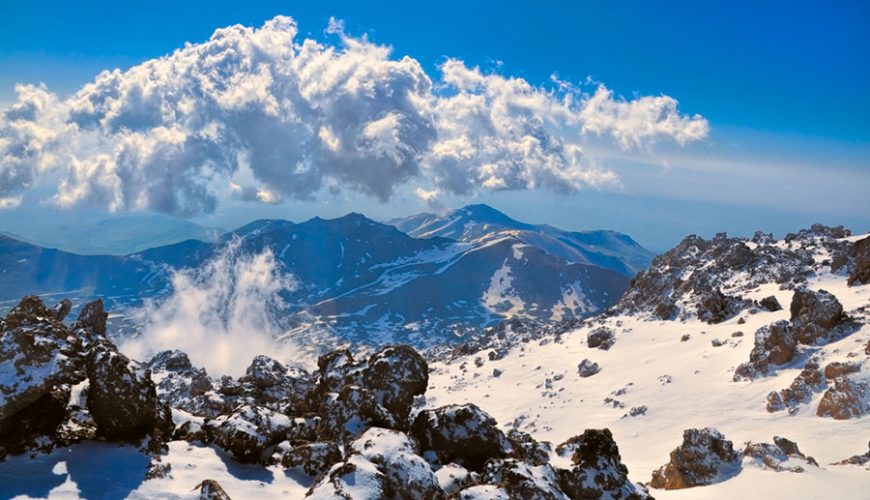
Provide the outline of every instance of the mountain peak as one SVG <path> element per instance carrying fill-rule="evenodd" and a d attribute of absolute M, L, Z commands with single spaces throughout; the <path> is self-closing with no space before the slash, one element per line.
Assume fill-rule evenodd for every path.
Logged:
<path fill-rule="evenodd" d="M 504 213 L 486 204 L 470 204 L 453 211 L 453 215 L 461 216 L 470 219 L 483 222 L 513 222 L 513 219 Z"/>

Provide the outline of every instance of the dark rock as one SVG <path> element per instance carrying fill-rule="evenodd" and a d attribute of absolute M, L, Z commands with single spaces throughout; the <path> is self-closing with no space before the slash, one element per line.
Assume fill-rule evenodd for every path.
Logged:
<path fill-rule="evenodd" d="M 396 497 L 418 499 L 439 499 L 445 496 L 437 479 L 428 462 L 420 456 L 418 445 L 413 439 L 396 430 L 377 428 L 371 428 L 350 445 L 351 453 L 360 455 L 376 466 L 384 476 L 386 492 Z"/>
<path fill-rule="evenodd" d="M 214 417 L 231 409 L 230 405 L 215 405 L 203 396 L 214 388 L 212 383 L 205 370 L 193 367 L 188 357 L 184 352 L 176 350 L 166 350 L 158 353 L 149 360 L 147 365 L 151 372 L 153 377 L 159 380 L 157 387 L 158 396 L 172 407 L 184 410 L 194 415 L 209 417 Z"/>
<path fill-rule="evenodd" d="M 397 428 L 398 424 L 392 414 L 381 405 L 375 395 L 363 387 L 352 385 L 345 385 L 339 393 L 331 393 L 324 400 L 318 413 L 321 417 L 317 432 L 318 440 L 328 440 L 343 441 L 357 438 L 369 427 Z"/>
<path fill-rule="evenodd" d="M 353 454 L 348 460 L 334 466 L 316 482 L 309 490 L 306 496 L 321 499 L 369 499 L 392 498 L 392 492 L 388 489 L 386 477 L 377 467 L 361 455 Z"/>
<path fill-rule="evenodd" d="M 412 435 L 418 440 L 422 449 L 434 451 L 440 462 L 445 464 L 454 461 L 467 468 L 480 472 L 488 459 L 503 458 L 506 454 L 507 440 L 494 419 L 474 404 L 465 405 L 450 405 L 431 410 L 423 410 L 416 417 L 411 428 Z"/>
<path fill-rule="evenodd" d="M 866 237 L 853 243 L 849 251 L 849 256 L 854 259 L 855 267 L 849 276 L 847 282 L 849 286 L 864 284 L 870 284 L 870 237 Z"/>
<path fill-rule="evenodd" d="M 849 458 L 843 460 L 837 463 L 837 465 L 861 465 L 870 464 L 870 442 L 868 442 L 868 451 L 861 455 L 855 455 Z"/>
<path fill-rule="evenodd" d="M 0 421 L 0 460 L 7 455 L 14 455 L 21 454 L 29 450 L 49 451 L 54 447 L 58 430 L 67 417 L 67 405 L 70 395 L 69 386 L 61 386 L 50 390 L 32 403 Z"/>
<path fill-rule="evenodd" d="M 53 309 L 53 311 L 56 321 L 63 322 L 66 317 L 72 309 L 72 304 L 70 300 L 66 298 L 57 303 Z"/>
<path fill-rule="evenodd" d="M 768 311 L 773 312 L 778 311 L 783 309 L 781 305 L 775 296 L 771 295 L 762 299 L 759 304 L 763 308 Z"/>
<path fill-rule="evenodd" d="M 87 368 L 89 383 L 87 398 L 88 409 L 96 423 L 98 434 L 109 439 L 135 441 L 147 435 L 164 440 L 170 438 L 173 427 L 169 407 L 159 400 L 155 386 L 150 377 L 150 371 L 147 367 L 131 360 L 116 350 L 113 345 L 104 342 L 93 347 L 88 355 Z"/>
<path fill-rule="evenodd" d="M 711 428 L 689 429 L 684 431 L 682 444 L 671 452 L 669 462 L 657 470 L 653 472 L 651 486 L 655 488 L 669 489 L 679 489 L 711 484 L 723 481 L 735 475 L 740 471 L 741 463 L 739 454 L 734 451 L 732 442 L 725 439 L 723 435 L 716 430 Z"/>
<path fill-rule="evenodd" d="M 549 442 L 537 442 L 530 434 L 515 429 L 513 429 L 506 435 L 512 449 L 511 457 L 521 460 L 531 465 L 540 465 L 549 462 L 549 454 L 551 450 L 551 446 Z"/>
<path fill-rule="evenodd" d="M 861 364 L 854 362 L 832 362 L 827 365 L 824 370 L 824 374 L 826 378 L 831 379 L 859 372 L 861 369 Z"/>
<path fill-rule="evenodd" d="M 797 341 L 788 322 L 781 320 L 758 329 L 755 334 L 755 345 L 750 354 L 750 362 L 741 364 L 735 372 L 734 380 L 752 379 L 769 374 L 769 365 L 782 365 L 790 362 L 794 357 L 797 346 Z"/>
<path fill-rule="evenodd" d="M 598 364 L 588 359 L 585 359 L 578 364 L 578 376 L 585 378 L 594 375 L 600 372 L 600 368 Z"/>
<path fill-rule="evenodd" d="M 718 289 L 708 292 L 703 292 L 696 307 L 698 318 L 703 321 L 712 324 L 720 323 L 736 315 L 744 308 L 748 306 L 749 302 L 739 297 L 727 296 Z"/>
<path fill-rule="evenodd" d="M 77 329 L 81 328 L 94 333 L 103 338 L 106 333 L 106 325 L 108 314 L 105 310 L 102 298 L 86 304 L 83 306 L 76 321 L 73 325 L 73 329 Z"/>
<path fill-rule="evenodd" d="M 548 464 L 544 464 L 535 466 L 516 459 L 502 459 L 487 461 L 482 477 L 482 482 L 498 486 L 502 490 L 511 498 L 535 500 L 558 500 L 564 497 L 559 485 L 559 474 Z"/>
<path fill-rule="evenodd" d="M 394 345 L 381 348 L 370 357 L 363 375 L 365 387 L 374 394 L 381 405 L 391 412 L 396 422 L 402 425 L 406 422 L 415 396 L 425 393 L 428 383 L 428 365 L 423 357 L 411 347 L 406 345 Z"/>
<path fill-rule="evenodd" d="M 598 348 L 602 350 L 609 350 L 615 342 L 615 335 L 613 331 L 606 327 L 600 327 L 588 333 L 587 342 L 588 347 L 593 348 Z"/>
<path fill-rule="evenodd" d="M 244 463 L 265 463 L 271 454 L 271 448 L 283 440 L 291 424 L 290 419 L 286 416 L 262 406 L 241 405 L 230 413 L 206 422 L 203 430 L 208 439 L 227 451 L 231 452 L 237 461 Z"/>
<path fill-rule="evenodd" d="M 812 345 L 828 339 L 829 332 L 844 321 L 843 307 L 834 295 L 824 290 L 813 291 L 803 287 L 795 290 L 790 308 L 792 322 L 796 338 L 803 344 Z"/>
<path fill-rule="evenodd" d="M 573 467 L 569 470 L 559 470 L 561 488 L 570 499 L 600 498 L 633 498 L 637 499 L 650 498 L 646 493 L 628 480 L 628 468 L 622 463 L 618 448 L 609 429 L 588 429 L 582 434 L 571 438 L 557 447 L 556 452 L 561 456 L 571 456 Z"/>
<path fill-rule="evenodd" d="M 819 368 L 817 360 L 811 359 L 806 364 L 802 371 L 795 379 L 789 387 L 778 391 L 771 392 L 767 398 L 767 411 L 772 412 L 779 411 L 789 408 L 796 408 L 798 405 L 808 403 L 812 398 L 815 393 L 823 391 L 826 387 L 826 383 L 825 378 Z"/>
<path fill-rule="evenodd" d="M 312 477 L 316 477 L 325 472 L 331 467 L 342 460 L 342 454 L 341 450 L 335 442 L 322 441 L 321 442 L 305 443 L 279 452 L 279 463 L 286 468 L 299 468 Z"/>
<path fill-rule="evenodd" d="M 799 459 L 807 465 L 817 466 L 818 465 L 812 457 L 806 457 L 798 448 L 797 444 L 783 437 L 774 436 L 774 444 L 764 443 L 748 443 L 742 455 L 751 459 L 759 466 L 780 472 L 784 471 L 797 473 L 801 473 L 805 471 L 804 467 L 800 465 L 787 465 L 784 463 L 794 458 Z"/>
<path fill-rule="evenodd" d="M 680 341 L 683 342 L 689 341 L 691 337 L 690 334 L 683 334 L 681 337 Z"/>

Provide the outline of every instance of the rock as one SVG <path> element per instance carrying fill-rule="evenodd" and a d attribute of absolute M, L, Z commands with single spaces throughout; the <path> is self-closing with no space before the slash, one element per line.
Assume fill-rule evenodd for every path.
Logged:
<path fill-rule="evenodd" d="M 497 378 L 501 376 L 503 372 L 503 371 L 497 368 L 494 368 L 492 372 L 492 377 Z"/>
<path fill-rule="evenodd" d="M 72 329 L 83 329 L 104 338 L 106 331 L 106 325 L 108 314 L 105 310 L 102 298 L 86 304 L 83 306 L 76 321 L 73 325 Z"/>
<path fill-rule="evenodd" d="M 771 295 L 762 299 L 759 303 L 761 307 L 770 312 L 782 310 L 782 306 L 781 305 L 775 296 Z"/>
<path fill-rule="evenodd" d="M 511 498 L 534 500 L 559 500 L 565 497 L 559 486 L 559 476 L 555 469 L 548 464 L 536 465 L 531 465 L 516 459 L 505 459 L 503 460 L 492 460 L 486 463 L 482 476 L 482 482 L 496 486 Z"/>
<path fill-rule="evenodd" d="M 369 427 L 397 428 L 398 424 L 392 414 L 381 405 L 376 396 L 366 389 L 355 385 L 345 385 L 339 393 L 331 393 L 327 395 L 318 411 L 321 418 L 317 431 L 318 440 L 328 440 L 343 441 L 357 438 Z"/>
<path fill-rule="evenodd" d="M 423 357 L 411 347 L 406 345 L 394 345 L 381 348 L 370 357 L 363 374 L 364 384 L 366 388 L 374 394 L 380 404 L 392 414 L 397 423 L 401 426 L 406 422 L 415 396 L 424 394 L 428 385 L 428 365 Z"/>
<path fill-rule="evenodd" d="M 788 322 L 781 320 L 758 329 L 755 334 L 755 345 L 750 354 L 750 362 L 741 364 L 735 372 L 734 380 L 752 379 L 769 374 L 769 365 L 782 365 L 791 361 L 796 353 L 797 341 Z"/>
<path fill-rule="evenodd" d="M 829 332 L 844 321 L 843 307 L 834 295 L 824 290 L 813 291 L 803 287 L 795 290 L 790 308 L 792 323 L 795 335 L 799 342 L 808 345 L 813 345 L 828 339 Z"/>
<path fill-rule="evenodd" d="M 668 490 L 686 488 L 711 484 L 723 481 L 739 473 L 741 465 L 740 455 L 734 451 L 732 443 L 716 430 L 711 428 L 689 429 L 684 431 L 682 444 L 671 452 L 669 462 L 653 472 L 651 486 Z"/>
<path fill-rule="evenodd" d="M 67 417 L 67 405 L 70 395 L 70 390 L 68 386 L 59 386 L 50 390 L 34 402 L 21 409 L 17 412 L 8 416 L 0 422 L 0 462 L 6 455 L 18 455 L 30 450 L 50 451 L 55 445 L 58 430 Z"/>
<path fill-rule="evenodd" d="M 72 304 L 70 300 L 64 297 L 60 302 L 56 304 L 52 311 L 54 313 L 55 319 L 59 322 L 63 322 L 66 317 L 72 309 Z"/>
<path fill-rule="evenodd" d="M 172 407 L 182 409 L 194 415 L 209 417 L 213 418 L 232 409 L 226 405 L 214 405 L 204 396 L 214 388 L 211 380 L 204 369 L 193 367 L 188 357 L 184 352 L 177 350 L 166 350 L 158 353 L 147 362 L 147 366 L 151 370 L 152 378 L 159 380 L 157 387 L 158 396 Z"/>
<path fill-rule="evenodd" d="M 861 364 L 854 362 L 832 362 L 825 367 L 824 372 L 825 377 L 829 379 L 833 379 L 837 377 L 844 376 L 854 373 L 860 372 L 861 368 Z"/>
<path fill-rule="evenodd" d="M 241 405 L 230 413 L 205 422 L 203 430 L 208 439 L 225 450 L 232 453 L 236 460 L 243 463 L 265 463 L 271 454 L 271 448 L 283 440 L 287 431 L 291 426 L 291 421 L 287 416 L 261 406 Z"/>
<path fill-rule="evenodd" d="M 609 350 L 615 342 L 615 335 L 613 331 L 606 327 L 600 327 L 588 333 L 587 340 L 587 345 L 591 348 L 598 348 L 602 350 Z"/>
<path fill-rule="evenodd" d="M 231 500 L 231 498 L 222 488 L 217 481 L 210 479 L 205 479 L 194 488 L 200 491 L 199 500 Z"/>
<path fill-rule="evenodd" d="M 419 441 L 422 451 L 432 450 L 443 464 L 455 462 L 471 470 L 480 472 L 488 459 L 504 458 L 506 454 L 507 440 L 494 419 L 474 404 L 469 403 L 464 405 L 450 405 L 431 410 L 423 410 L 416 417 L 411 428 L 412 435 Z"/>
<path fill-rule="evenodd" d="M 749 302 L 739 297 L 727 296 L 722 293 L 720 289 L 716 289 L 710 292 L 706 292 L 702 293 L 696 307 L 698 318 L 710 324 L 715 324 L 720 323 L 738 314 L 744 308 L 748 306 Z"/>
<path fill-rule="evenodd" d="M 164 440 L 171 436 L 173 428 L 169 407 L 159 400 L 155 386 L 150 377 L 150 370 L 120 353 L 110 344 L 105 342 L 92 347 L 87 359 L 87 369 L 89 384 L 87 399 L 88 410 L 96 423 L 98 435 L 111 439 L 135 441 L 147 435 Z"/>
<path fill-rule="evenodd" d="M 861 455 L 855 455 L 849 458 L 842 460 L 835 465 L 861 465 L 870 464 L 870 442 L 868 442 L 868 451 Z"/>
<path fill-rule="evenodd" d="M 675 318 L 679 312 L 679 309 L 673 301 L 669 299 L 662 299 L 654 306 L 654 315 L 658 318 L 664 320 L 671 320 Z"/>
<path fill-rule="evenodd" d="M 845 376 L 840 376 L 833 379 L 833 386 L 828 389 L 823 396 L 817 409 L 817 415 L 823 417 L 831 417 L 836 420 L 842 420 L 859 417 L 870 413 L 870 384 L 867 380 Z"/>
<path fill-rule="evenodd" d="M 362 385 L 362 375 L 363 365 L 356 363 L 350 351 L 346 349 L 342 349 L 328 353 L 320 357 L 317 362 L 319 370 L 318 392 L 322 395 L 330 392 L 335 393 L 339 392 L 345 385 Z"/>
<path fill-rule="evenodd" d="M 720 347 L 723 345 L 724 345 L 722 340 L 717 338 L 715 338 L 711 340 L 711 345 L 714 347 Z"/>
<path fill-rule="evenodd" d="M 37 296 L 27 296 L 9 312 L 1 323 L 0 342 L 0 425 L 7 418 L 21 411 L 62 385 L 72 385 L 82 381 L 86 378 L 81 340 L 70 332 L 44 304 Z"/>
<path fill-rule="evenodd" d="M 284 468 L 299 468 L 312 477 L 316 477 L 325 472 L 331 467 L 342 460 L 342 452 L 336 443 L 327 441 L 322 441 L 318 442 L 306 443 L 296 446 L 289 446 L 288 442 L 281 445 L 287 444 L 286 448 L 278 453 L 278 461 Z"/>
<path fill-rule="evenodd" d="M 742 455 L 751 459 L 756 466 L 780 472 L 784 471 L 798 473 L 803 473 L 807 465 L 819 466 L 812 457 L 806 457 L 798 448 L 797 444 L 783 437 L 774 436 L 774 444 L 764 443 L 748 443 Z"/>
<path fill-rule="evenodd" d="M 386 478 L 377 466 L 359 454 L 352 454 L 348 460 L 334 466 L 319 480 L 309 490 L 305 497 L 315 500 L 352 499 L 369 499 L 392 498 L 392 492 L 387 489 Z"/>
<path fill-rule="evenodd" d="M 309 394 L 314 390 L 314 379 L 308 372 L 300 368 L 288 368 L 278 361 L 264 355 L 259 355 L 254 357 L 244 376 L 238 379 L 242 389 L 241 395 L 248 402 L 265 406 L 276 411 L 287 413 L 301 413 L 310 410 Z"/>
<path fill-rule="evenodd" d="M 594 375 L 600 372 L 600 368 L 598 364 L 588 359 L 585 359 L 578 364 L 578 376 L 585 378 Z"/>
<path fill-rule="evenodd" d="M 548 442 L 538 442 L 529 434 L 515 429 L 513 429 L 506 435 L 512 449 L 511 457 L 521 460 L 531 465 L 540 465 L 549 462 L 549 456 L 551 449 L 551 444 Z"/>
<path fill-rule="evenodd" d="M 850 286 L 865 284 L 870 284 L 870 235 L 853 243 L 849 251 L 849 256 L 855 260 L 854 269 L 850 274 L 846 283 Z"/>
<path fill-rule="evenodd" d="M 788 408 L 793 409 L 802 404 L 808 403 L 812 398 L 814 393 L 823 391 L 826 387 L 826 383 L 825 378 L 819 368 L 818 362 L 814 359 L 810 359 L 801 372 L 795 379 L 789 387 L 781 390 L 769 393 L 767 399 L 767 411 L 771 412 L 780 411 Z"/>
<path fill-rule="evenodd" d="M 622 463 L 618 448 L 609 429 L 586 429 L 583 434 L 575 436 L 556 447 L 556 452 L 561 456 L 571 456 L 573 467 L 569 470 L 559 470 L 561 488 L 570 499 L 601 498 L 624 498 L 643 499 L 650 498 L 646 493 L 628 480 L 628 468 Z"/>
<path fill-rule="evenodd" d="M 453 495 L 463 489 L 476 484 L 480 481 L 480 477 L 479 473 L 471 472 L 458 464 L 452 463 L 440 467 L 435 473 L 441 487 L 445 494 L 449 495 Z"/>
<path fill-rule="evenodd" d="M 689 341 L 691 337 L 690 334 L 683 334 L 681 337 L 680 341 L 683 342 Z"/>
<path fill-rule="evenodd" d="M 445 496 L 437 479 L 428 462 L 420 456 L 417 444 L 413 439 L 396 430 L 377 428 L 371 428 L 350 445 L 352 453 L 361 455 L 376 466 L 385 476 L 385 490 L 403 498 L 438 499 Z"/>

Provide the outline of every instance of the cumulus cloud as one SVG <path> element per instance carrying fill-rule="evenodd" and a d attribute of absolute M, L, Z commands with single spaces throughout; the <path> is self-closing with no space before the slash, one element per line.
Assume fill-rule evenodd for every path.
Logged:
<path fill-rule="evenodd" d="M 240 240 L 231 242 L 219 253 L 199 269 L 185 269 L 174 272 L 171 280 L 173 291 L 167 298 L 146 304 L 138 313 L 144 320 L 143 334 L 124 343 L 120 349 L 135 359 L 147 359 L 161 350 L 179 349 L 187 353 L 195 365 L 204 367 L 213 375 L 241 376 L 254 356 L 265 353 L 284 362 L 300 360 L 297 347 L 290 340 L 276 341 L 277 337 L 283 332 L 274 318 L 284 304 L 279 294 L 284 290 L 293 290 L 296 285 L 293 279 L 281 271 L 270 250 L 252 255 L 242 251 Z"/>
<path fill-rule="evenodd" d="M 147 209 L 184 216 L 213 212 L 230 182 L 229 197 L 271 204 L 287 199 L 311 199 L 322 192 L 355 191 L 384 202 L 411 179 L 421 181 L 444 193 L 464 195 L 486 190 L 550 189 L 561 193 L 615 182 L 615 175 L 584 154 L 583 141 L 589 135 L 608 137 L 622 150 L 644 149 L 661 140 L 683 144 L 705 138 L 710 128 L 703 117 L 680 114 L 675 100 L 665 95 L 624 100 L 602 85 L 590 95 L 561 81 L 553 88 L 532 85 L 523 79 L 482 72 L 454 58 L 445 61 L 433 79 L 413 57 L 393 57 L 390 48 L 346 35 L 341 21 L 331 20 L 326 30 L 335 43 L 298 38 L 296 22 L 280 15 L 258 28 L 232 26 L 217 30 L 207 42 L 186 45 L 173 53 L 121 71 L 106 71 L 65 100 L 40 86 L 18 85 L 18 99 L 0 114 L 0 197 L 13 197 L 47 174 L 59 179 L 53 201 L 62 206 L 92 205 L 113 210 Z M 235 177 L 243 169 L 252 174 L 253 183 L 236 182 Z"/>

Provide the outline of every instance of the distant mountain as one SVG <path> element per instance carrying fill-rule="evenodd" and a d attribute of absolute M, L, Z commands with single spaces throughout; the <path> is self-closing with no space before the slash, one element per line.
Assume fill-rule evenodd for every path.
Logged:
<path fill-rule="evenodd" d="M 7 218 L 2 221 L 0 233 L 12 238 L 44 247 L 57 248 L 69 252 L 84 255 L 125 255 L 156 247 L 191 239 L 206 241 L 213 241 L 226 231 L 220 229 L 204 227 L 188 220 L 156 214 L 137 214 L 106 218 L 84 218 L 73 221 L 65 218 L 58 218 L 55 223 L 51 217 L 42 218 L 42 224 L 34 224 Z"/>
<path fill-rule="evenodd" d="M 54 294 L 73 291 L 79 304 L 93 296 L 103 296 L 115 311 L 141 304 L 143 300 L 169 294 L 171 269 L 199 267 L 218 252 L 227 240 L 239 238 L 242 252 L 257 253 L 270 248 L 280 266 L 298 280 L 298 288 L 283 293 L 288 308 L 281 315 L 285 327 L 297 335 L 317 336 L 327 331 L 345 341 L 376 343 L 403 341 L 422 346 L 462 339 L 463 334 L 511 317 L 550 320 L 584 317 L 613 306 L 627 287 L 629 279 L 623 274 L 585 263 L 568 262 L 506 233 L 466 242 L 437 237 L 416 238 L 356 213 L 330 220 L 315 218 L 299 224 L 278 220 L 255 221 L 212 242 L 189 240 L 124 256 L 81 256 L 0 237 L 0 300 L 13 301 L 28 293 Z"/>
<path fill-rule="evenodd" d="M 536 225 L 520 222 L 487 205 L 477 204 L 454 210 L 443 216 L 426 213 L 390 220 L 389 224 L 412 236 L 420 238 L 443 237 L 463 242 L 471 242 L 507 236 L 511 236 L 524 243 L 535 247 L 563 260 L 597 266 L 613 270 L 630 277 L 649 266 L 654 254 L 641 246 L 628 236 L 614 231 L 602 230 L 576 232 L 566 231 L 547 225 Z"/>

